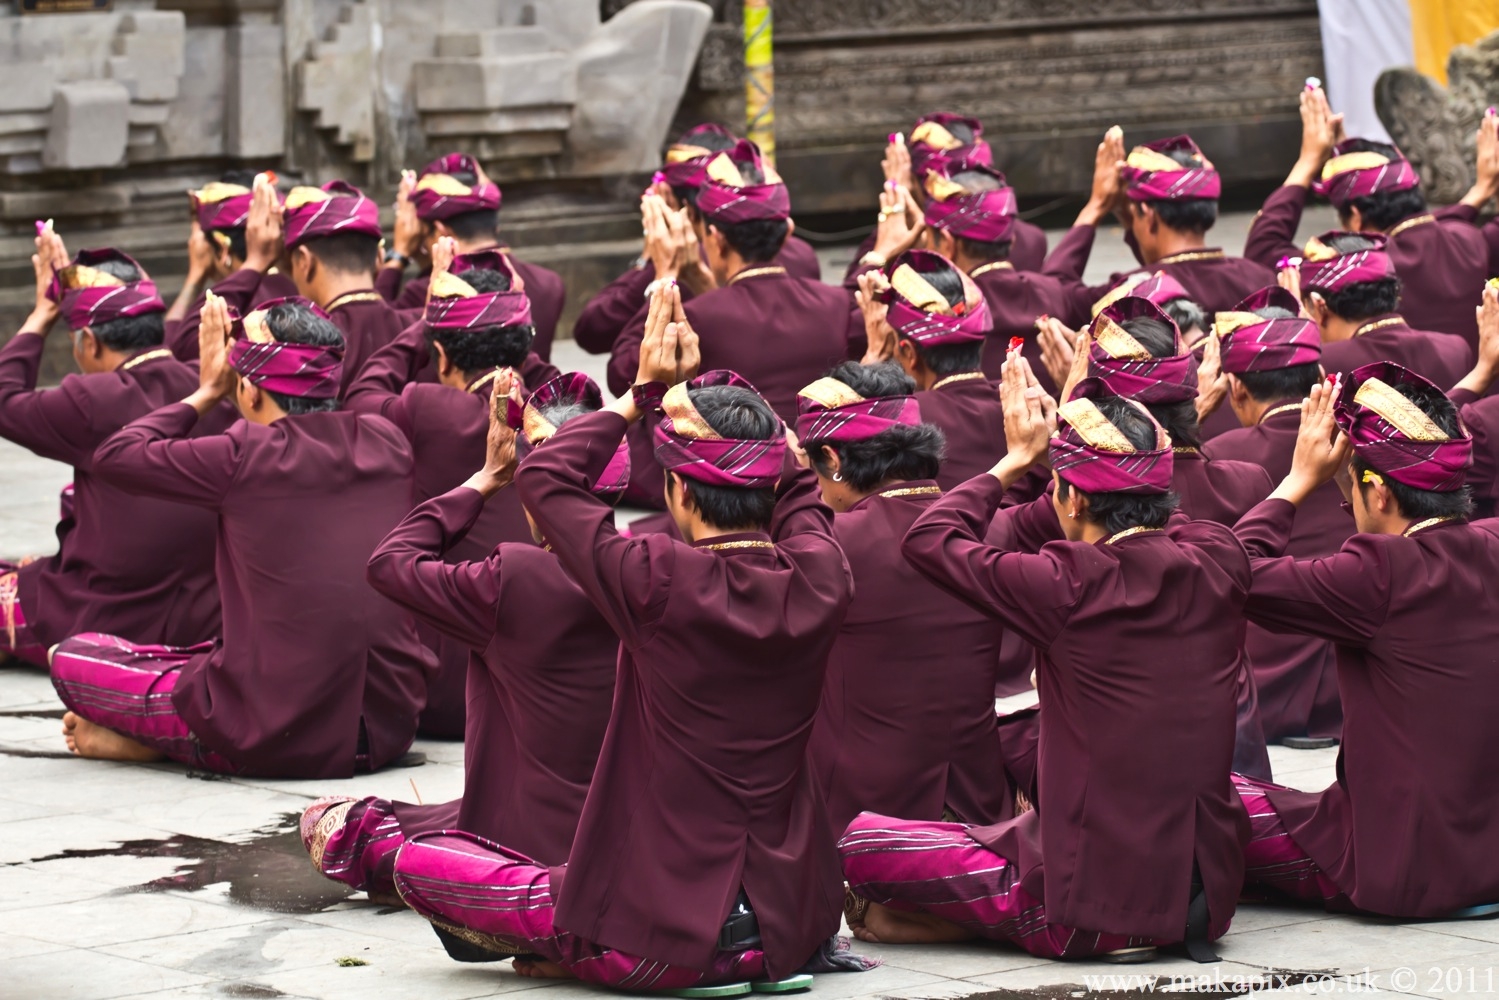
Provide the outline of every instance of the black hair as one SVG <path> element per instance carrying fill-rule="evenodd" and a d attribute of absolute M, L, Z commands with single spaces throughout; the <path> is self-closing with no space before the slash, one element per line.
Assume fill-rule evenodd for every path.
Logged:
<path fill-rule="evenodd" d="M 125 260 L 110 258 L 91 265 L 94 269 L 126 282 L 134 282 L 142 280 L 143 275 L 139 268 Z"/>
<path fill-rule="evenodd" d="M 868 493 L 885 482 L 932 479 L 938 475 L 944 455 L 945 437 L 939 428 L 929 424 L 899 425 L 865 440 L 852 442 L 834 442 L 817 439 L 803 440 L 801 444 L 818 472 L 825 476 L 831 475 L 823 449 L 830 448 L 840 457 L 840 476 L 856 490 Z M 908 395 L 915 391 L 915 382 L 895 362 L 886 362 L 867 366 L 846 360 L 827 374 L 842 382 L 867 399 Z"/>
<path fill-rule="evenodd" d="M 1078 491 L 1088 502 L 1087 520 L 1102 525 L 1107 532 L 1114 534 L 1136 527 L 1163 528 L 1179 503 L 1179 496 L 1172 491 L 1164 494 L 1090 493 Z M 1102 415 L 1112 423 L 1137 450 L 1152 451 L 1156 448 L 1155 429 L 1133 404 L 1120 397 L 1101 397 L 1093 400 Z M 1071 492 L 1071 485 L 1059 474 L 1057 488 L 1058 499 L 1066 502 Z"/>
<path fill-rule="evenodd" d="M 1218 199 L 1190 198 L 1175 200 L 1160 199 L 1147 202 L 1155 211 L 1161 222 L 1174 231 L 1202 235 L 1209 231 L 1216 222 L 1218 211 Z M 1170 150 L 1166 155 L 1183 166 L 1198 167 L 1202 165 L 1202 157 L 1187 150 Z"/>
<path fill-rule="evenodd" d="M 712 223 L 725 238 L 731 248 L 749 264 L 759 264 L 771 261 L 779 254 L 790 232 L 787 220 L 758 219 L 732 224 L 716 222 Z"/>
<path fill-rule="evenodd" d="M 945 345 L 924 346 L 910 338 L 902 338 L 911 343 L 919 360 L 940 379 L 952 375 L 980 370 L 982 362 L 983 341 Z M 957 268 L 949 263 L 945 267 L 923 273 L 923 277 L 943 296 L 951 307 L 963 303 L 966 290 Z"/>
<path fill-rule="evenodd" d="M 354 232 L 343 232 L 308 239 L 303 243 L 322 265 L 336 272 L 350 274 L 372 274 L 375 268 L 381 238 L 371 235 Z"/>
<path fill-rule="evenodd" d="M 1189 298 L 1179 297 L 1168 301 L 1160 307 L 1183 333 L 1194 328 L 1208 332 L 1210 326 L 1210 316 L 1203 307 Z"/>
<path fill-rule="evenodd" d="M 739 386 L 707 386 L 688 391 L 694 407 L 713 429 L 726 438 L 742 440 L 770 440 L 783 433 L 779 419 L 767 403 L 752 391 Z M 704 522 L 722 531 L 768 531 L 775 505 L 775 488 L 754 489 L 717 486 L 683 478 L 685 490 Z M 672 490 L 672 479 L 667 477 L 667 490 Z"/>
<path fill-rule="evenodd" d="M 1414 187 L 1399 191 L 1376 192 L 1349 200 L 1345 205 L 1335 207 L 1342 224 L 1346 225 L 1351 219 L 1351 209 L 1357 208 L 1364 222 L 1376 230 L 1388 230 L 1407 218 L 1424 213 L 1429 208 L 1419 183 Z M 1392 145 L 1365 139 L 1352 139 L 1345 144 L 1343 152 L 1374 152 L 1393 160 L 1401 158 L 1399 151 Z"/>
<path fill-rule="evenodd" d="M 113 351 L 126 352 L 160 345 L 164 340 L 164 318 L 161 312 L 122 317 L 108 321 L 88 325 L 101 345 Z M 140 281 L 144 276 L 138 268 L 127 261 L 115 259 L 107 259 L 93 265 L 95 269 L 126 282 Z"/>
<path fill-rule="evenodd" d="M 1200 448 L 1202 444 L 1194 400 L 1184 400 L 1173 403 L 1146 404 L 1149 411 L 1167 432 L 1175 447 Z M 1177 352 L 1177 341 L 1171 328 L 1165 322 L 1149 317 L 1137 317 L 1125 321 L 1121 324 L 1154 358 L 1173 357 Z"/>
<path fill-rule="evenodd" d="M 1320 365 L 1314 362 L 1280 369 L 1238 373 L 1233 374 L 1245 387 L 1252 399 L 1261 403 L 1272 403 L 1283 400 L 1299 400 L 1309 395 L 1312 387 L 1322 380 Z M 1252 311 L 1262 319 L 1295 319 L 1298 315 L 1280 306 L 1265 306 Z"/>
<path fill-rule="evenodd" d="M 1438 517 L 1470 518 L 1474 508 L 1471 487 L 1465 485 L 1456 491 L 1442 492 L 1419 489 L 1397 481 L 1391 476 L 1371 466 L 1355 451 L 1352 462 L 1354 482 L 1362 495 L 1366 495 L 1367 485 L 1363 483 L 1363 472 L 1371 470 L 1380 474 L 1386 487 L 1394 497 L 1401 515 L 1414 521 Z M 1450 436 L 1457 437 L 1464 433 L 1457 408 L 1441 391 L 1429 386 L 1396 383 L 1393 388 L 1423 411 L 1434 423 Z"/>
<path fill-rule="evenodd" d="M 1316 290 L 1333 314 L 1345 320 L 1359 320 L 1395 311 L 1398 306 L 1402 286 L 1398 277 L 1388 277 L 1377 280 L 1352 284 L 1336 291 Z M 1374 249 L 1376 242 L 1358 233 L 1343 233 L 1329 239 L 1326 244 L 1341 255 Z M 1312 290 L 1303 289 L 1303 298 L 1309 296 Z"/>
<path fill-rule="evenodd" d="M 221 234 L 228 239 L 228 249 L 232 257 L 242 261 L 247 258 L 246 228 L 241 226 L 210 229 L 208 233 L 209 238 L 213 241 L 213 234 Z M 218 245 L 216 241 L 214 245 L 216 249 Z"/>
<path fill-rule="evenodd" d="M 441 220 L 453 233 L 456 239 L 463 242 L 472 242 L 482 240 L 493 240 L 496 236 L 499 220 L 499 209 L 482 209 L 458 214 Z"/>
<path fill-rule="evenodd" d="M 268 310 L 265 318 L 268 327 L 278 341 L 326 347 L 345 347 L 343 334 L 336 325 L 299 303 L 281 303 Z M 273 401 L 290 416 L 337 410 L 339 404 L 337 399 L 315 399 L 292 396 L 266 390 Z"/>
<path fill-rule="evenodd" d="M 441 344 L 450 361 L 461 371 L 470 374 L 498 367 L 518 368 L 524 363 L 535 337 L 535 327 L 530 323 L 502 326 L 491 326 L 462 330 L 428 329 L 429 339 Z M 509 275 L 503 271 L 484 268 L 472 268 L 457 275 L 477 291 L 484 293 L 509 291 L 512 285 Z"/>
<path fill-rule="evenodd" d="M 964 146 L 973 145 L 976 140 L 975 134 L 971 126 L 966 122 L 953 120 L 942 126 Z"/>
<path fill-rule="evenodd" d="M 506 271 L 480 267 L 475 267 L 455 274 L 477 291 L 481 293 L 489 293 L 510 291 L 514 284 Z"/>
<path fill-rule="evenodd" d="M 738 141 L 731 136 L 710 130 L 695 136 L 689 134 L 690 130 L 677 137 L 676 143 L 693 145 L 714 153 L 732 149 Z M 696 203 L 700 188 L 689 185 L 673 185 L 672 190 L 679 203 L 688 206 L 693 218 L 697 217 Z"/>

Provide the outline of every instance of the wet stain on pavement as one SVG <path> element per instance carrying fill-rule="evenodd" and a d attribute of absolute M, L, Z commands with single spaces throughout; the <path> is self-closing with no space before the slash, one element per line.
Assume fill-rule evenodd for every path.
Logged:
<path fill-rule="evenodd" d="M 172 890 L 192 892 L 210 885 L 226 884 L 232 902 L 270 912 L 292 914 L 321 913 L 351 896 L 355 890 L 325 878 L 313 869 L 298 832 L 299 813 L 286 813 L 274 825 L 257 830 L 251 839 L 238 843 L 182 835 L 125 842 L 109 848 L 65 851 L 24 862 L 34 864 L 59 859 L 105 857 L 180 858 L 182 862 L 174 874 L 118 890 L 116 894 L 150 893 Z"/>

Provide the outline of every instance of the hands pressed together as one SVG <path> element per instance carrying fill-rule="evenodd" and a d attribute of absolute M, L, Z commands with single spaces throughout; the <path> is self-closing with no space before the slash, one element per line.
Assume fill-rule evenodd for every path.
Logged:
<path fill-rule="evenodd" d="M 686 207 L 675 207 L 675 198 L 670 202 L 653 188 L 642 197 L 641 207 L 645 257 L 652 262 L 657 281 L 677 280 L 698 295 L 717 286 L 713 275 L 703 262 L 697 237 Z"/>
<path fill-rule="evenodd" d="M 59 306 L 47 296 L 55 272 L 67 266 L 71 259 L 61 238 L 54 230 L 51 219 L 39 225 L 35 241 L 36 252 L 32 256 L 35 280 L 35 299 L 32 313 L 22 327 L 23 331 L 46 335 L 53 327 L 59 317 Z"/>
<path fill-rule="evenodd" d="M 1002 366 L 1000 392 L 1004 415 L 1007 453 L 990 472 L 1007 488 L 1022 477 L 1035 465 L 1049 465 L 1049 443 L 1057 428 L 1057 401 L 1047 394 L 1038 382 L 1030 365 L 1018 350 L 1011 350 Z"/>
<path fill-rule="evenodd" d="M 1302 418 L 1290 471 L 1270 497 L 1286 500 L 1298 506 L 1317 489 L 1335 478 L 1347 465 L 1353 451 L 1347 435 L 1338 427 L 1335 418 L 1335 406 L 1343 384 L 1341 375 L 1334 375 L 1315 386 L 1302 404 Z"/>
<path fill-rule="evenodd" d="M 251 206 L 246 222 L 246 269 L 263 272 L 270 269 L 280 257 L 284 246 L 284 209 L 273 182 L 263 173 L 255 178 Z"/>

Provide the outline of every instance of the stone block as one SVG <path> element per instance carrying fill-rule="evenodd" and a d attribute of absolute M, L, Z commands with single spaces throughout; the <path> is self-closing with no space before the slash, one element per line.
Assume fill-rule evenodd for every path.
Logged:
<path fill-rule="evenodd" d="M 0 135 L 8 135 L 22 133 L 45 133 L 50 123 L 50 99 L 47 112 L 27 112 L 0 114 Z"/>
<path fill-rule="evenodd" d="M 128 107 L 131 95 L 119 81 L 95 80 L 61 84 L 55 90 L 47 141 L 43 151 L 43 162 L 47 167 L 63 169 L 82 169 L 117 166 L 123 161 L 128 137 Z"/>
<path fill-rule="evenodd" d="M 0 219 L 19 220 L 88 216 L 124 212 L 130 207 L 131 197 L 128 189 L 120 185 L 108 185 L 76 190 L 25 191 L 0 193 Z"/>
<path fill-rule="evenodd" d="M 0 61 L 0 112 L 43 111 L 51 108 L 55 73 L 49 65 L 37 62 L 12 62 Z"/>
<path fill-rule="evenodd" d="M 155 126 L 163 124 L 169 119 L 172 108 L 170 104 L 164 103 L 146 103 L 134 102 L 129 105 L 127 118 L 130 126 Z"/>
<path fill-rule="evenodd" d="M 226 67 L 225 143 L 227 152 L 233 156 L 248 158 L 280 156 L 285 150 L 286 118 L 285 80 L 282 65 L 282 32 L 275 24 L 237 26 L 228 30 L 228 59 Z"/>
<path fill-rule="evenodd" d="M 575 100 L 576 84 L 573 62 L 567 53 L 547 52 L 526 56 L 511 56 L 476 59 L 435 59 L 416 62 L 413 67 L 416 104 L 421 111 L 507 108 L 539 105 L 570 104 Z"/>
<path fill-rule="evenodd" d="M 436 55 L 440 58 L 486 58 L 500 56 L 521 56 L 547 51 L 553 47 L 552 38 L 540 27 L 503 27 L 474 31 L 442 33 L 437 36 Z"/>
<path fill-rule="evenodd" d="M 424 131 L 430 136 L 503 136 L 513 133 L 552 133 L 559 137 L 566 131 L 571 119 L 571 105 L 527 107 L 509 111 L 457 111 L 426 114 L 422 117 Z"/>
<path fill-rule="evenodd" d="M 117 81 L 125 87 L 132 100 L 154 102 L 175 100 L 179 93 L 180 74 L 158 74 L 150 64 L 143 64 L 124 56 L 110 56 L 106 65 L 107 78 Z"/>

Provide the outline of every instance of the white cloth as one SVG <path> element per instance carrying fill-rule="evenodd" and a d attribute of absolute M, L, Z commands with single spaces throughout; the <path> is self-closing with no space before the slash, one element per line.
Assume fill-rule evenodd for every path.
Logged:
<path fill-rule="evenodd" d="M 1333 109 L 1344 114 L 1346 131 L 1349 136 L 1389 142 L 1389 137 L 1375 111 L 1374 84 L 1383 69 L 1398 66 L 1413 66 L 1415 61 L 1409 0 L 1318 0 L 1326 72 L 1324 86 Z"/>

